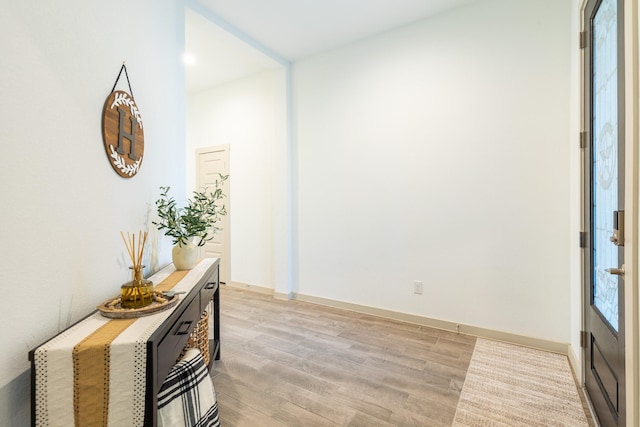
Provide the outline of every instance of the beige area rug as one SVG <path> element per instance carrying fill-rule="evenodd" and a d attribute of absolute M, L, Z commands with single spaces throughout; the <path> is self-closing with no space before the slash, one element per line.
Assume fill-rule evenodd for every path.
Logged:
<path fill-rule="evenodd" d="M 588 426 L 588 424 L 567 358 L 561 355 L 509 344 L 481 339 L 478 339 L 472 357 L 460 397 L 453 425 L 460 426 Z"/>

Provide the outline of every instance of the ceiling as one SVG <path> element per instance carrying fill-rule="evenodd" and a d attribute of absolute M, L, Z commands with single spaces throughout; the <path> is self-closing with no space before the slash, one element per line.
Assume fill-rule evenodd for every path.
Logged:
<path fill-rule="evenodd" d="M 435 15 L 449 9 L 456 8 L 478 0 L 199 0 L 190 2 L 200 13 L 188 8 L 186 12 L 185 33 L 186 52 L 195 57 L 195 63 L 186 67 L 187 91 L 190 93 L 265 70 L 283 66 L 276 59 L 292 62 Z M 263 47 L 273 55 L 267 55 L 255 47 Z M 241 40 L 237 35 L 243 36 L 246 41 Z"/>
<path fill-rule="evenodd" d="M 187 8 L 185 12 L 185 54 L 193 58 L 194 63 L 190 64 L 185 60 L 186 92 L 190 94 L 218 85 L 270 69 L 282 67 L 282 65 L 253 47 L 196 12 Z"/>

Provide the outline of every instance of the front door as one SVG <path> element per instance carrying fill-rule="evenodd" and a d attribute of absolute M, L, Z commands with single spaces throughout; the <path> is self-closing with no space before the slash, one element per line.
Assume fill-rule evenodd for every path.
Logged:
<path fill-rule="evenodd" d="M 623 78 L 624 74 L 623 41 L 623 0 L 588 0 L 585 12 L 585 117 L 587 142 L 585 156 L 585 221 L 588 226 L 586 237 L 585 263 L 585 305 L 584 309 L 585 329 L 585 380 L 587 390 L 602 426 L 624 426 L 625 422 L 624 297 L 624 97 Z"/>

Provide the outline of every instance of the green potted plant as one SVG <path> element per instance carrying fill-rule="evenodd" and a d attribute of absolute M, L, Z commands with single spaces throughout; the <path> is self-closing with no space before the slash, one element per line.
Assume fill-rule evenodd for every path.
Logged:
<path fill-rule="evenodd" d="M 218 224 L 222 216 L 226 215 L 226 207 L 221 201 L 225 196 L 222 191 L 222 186 L 228 175 L 219 175 L 221 180 L 216 180 L 214 190 L 210 191 L 206 188 L 201 191 L 193 191 L 193 198 L 187 199 L 185 207 L 178 207 L 174 197 L 169 195 L 170 187 L 160 187 L 161 191 L 160 197 L 155 203 L 159 221 L 152 221 L 155 226 L 167 236 L 171 237 L 174 245 L 172 252 L 173 262 L 177 270 L 187 270 L 194 267 L 198 257 L 198 247 L 204 246 L 206 242 L 214 238 L 215 234 L 221 230 Z"/>

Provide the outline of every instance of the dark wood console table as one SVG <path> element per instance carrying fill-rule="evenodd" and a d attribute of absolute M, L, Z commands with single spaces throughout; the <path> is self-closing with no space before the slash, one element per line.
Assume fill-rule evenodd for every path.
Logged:
<path fill-rule="evenodd" d="M 106 397 L 96 400 L 99 404 L 92 411 L 96 413 L 101 410 L 102 425 L 124 425 L 130 419 L 116 421 L 115 417 L 124 417 L 127 412 L 113 409 L 124 401 L 137 416 L 131 417 L 131 426 L 140 425 L 155 427 L 157 422 L 157 394 L 166 376 L 177 360 L 205 309 L 210 308 L 209 355 L 211 365 L 220 358 L 220 321 L 219 262 L 218 258 L 206 258 L 179 280 L 172 289 L 186 292 L 175 306 L 165 311 L 129 321 L 132 326 L 109 343 L 102 345 L 106 350 L 106 369 L 96 369 L 96 375 L 102 375 L 106 370 L 106 390 L 100 390 Z M 108 327 L 121 319 L 107 320 L 99 312 L 95 312 L 28 353 L 32 368 L 32 402 L 32 426 L 57 425 L 77 425 L 79 417 L 76 390 L 79 374 L 92 375 L 92 371 L 84 372 L 75 365 L 77 345 L 91 337 L 99 328 Z M 150 277 L 156 286 L 161 282 L 179 276 L 172 264 Z M 135 373 L 126 371 L 126 366 L 137 366 L 141 363 L 134 358 L 144 358 L 146 363 L 142 373 L 145 381 L 132 379 Z M 143 389 L 143 407 L 135 398 L 137 389 Z M 132 394 L 132 402 L 118 394 L 119 387 L 126 394 Z M 133 357 L 117 359 L 116 355 L 124 353 Z M 115 364 L 114 360 L 123 360 L 127 363 Z M 121 376 L 124 384 L 119 383 Z"/>

